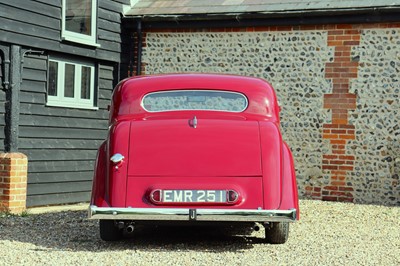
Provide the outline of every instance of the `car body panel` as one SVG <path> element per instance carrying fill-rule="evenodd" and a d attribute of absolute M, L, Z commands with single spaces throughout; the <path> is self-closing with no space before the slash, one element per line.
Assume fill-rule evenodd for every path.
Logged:
<path fill-rule="evenodd" d="M 254 221 L 260 218 L 259 222 L 299 219 L 299 212 L 296 179 L 292 156 L 288 147 L 282 140 L 279 125 L 279 107 L 273 87 L 262 79 L 227 75 L 205 74 L 171 74 L 155 76 L 130 78 L 120 82 L 114 90 L 110 110 L 110 126 L 107 141 L 103 143 L 98 152 L 93 184 L 90 212 L 90 218 L 107 219 L 141 219 L 143 213 L 150 217 L 159 217 L 163 214 L 178 218 L 182 214 L 202 213 L 205 220 L 208 214 L 214 220 L 218 212 L 227 216 L 220 221 L 232 221 L 241 215 L 240 221 Z M 142 105 L 142 98 L 149 93 L 168 91 L 172 90 L 217 90 L 241 93 L 247 97 L 248 107 L 242 112 L 199 110 L 184 110 L 157 112 L 147 112 Z M 192 202 L 153 202 L 148 194 L 156 190 L 232 190 L 238 193 L 239 199 L 234 203 Z M 109 160 L 116 155 L 123 160 L 116 163 Z"/>
<path fill-rule="evenodd" d="M 260 143 L 260 139 L 257 121 L 224 120 L 203 118 L 201 115 L 197 115 L 198 127 L 194 128 L 187 125 L 193 116 L 189 115 L 185 118 L 177 119 L 146 120 L 131 122 L 129 167 L 128 171 L 129 175 L 172 176 L 262 176 Z M 248 158 L 247 162 L 242 160 Z"/>

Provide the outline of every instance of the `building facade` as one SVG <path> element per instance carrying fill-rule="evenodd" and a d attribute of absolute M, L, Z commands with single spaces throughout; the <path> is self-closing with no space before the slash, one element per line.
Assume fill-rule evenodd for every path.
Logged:
<path fill-rule="evenodd" d="M 399 184 L 400 164 L 400 93 L 400 24 L 398 20 L 400 1 L 388 1 L 373 7 L 364 1 L 353 1 L 350 7 L 336 1 L 305 1 L 301 4 L 290 1 L 280 1 L 267 4 L 251 1 L 243 1 L 239 7 L 227 1 L 217 8 L 202 5 L 190 0 L 185 7 L 170 4 L 168 9 L 159 1 L 139 1 L 127 14 L 126 19 L 133 35 L 137 36 L 136 45 L 142 53 L 134 58 L 141 74 L 197 72 L 226 73 L 260 77 L 270 81 L 275 88 L 282 107 L 281 118 L 283 136 L 293 150 L 297 174 L 299 193 L 302 197 L 325 200 L 395 205 L 400 205 L 400 188 Z"/>
<path fill-rule="evenodd" d="M 121 49 L 124 36 L 121 31 L 121 20 L 124 4 L 130 5 L 130 1 L 122 0 L 95 1 L 57 0 L 43 1 L 39 0 L 13 1 L 0 0 L 0 7 L 0 128 L 0 147 L 4 153 L 21 153 L 26 155 L 28 159 L 27 197 L 26 206 L 32 206 L 87 201 L 90 196 L 92 175 L 97 148 L 107 135 L 108 112 L 107 108 L 113 87 L 120 79 L 120 71 L 124 73 L 121 61 L 125 52 Z M 7 185 L 7 173 L 3 173 L 0 188 L 3 201 L 13 198 L 14 190 L 21 185 Z M 8 166 L 11 170 L 15 166 Z"/>
<path fill-rule="evenodd" d="M 10 209 L 9 201 L 17 201 L 15 208 L 88 201 L 97 148 L 107 135 L 108 106 L 113 86 L 127 75 L 197 72 L 237 74 L 265 78 L 275 87 L 282 108 L 281 117 L 283 136 L 293 150 L 300 196 L 313 199 L 394 205 L 400 205 L 400 113 L 400 0 L 383 0 L 375 4 L 360 0 L 348 1 L 320 0 L 299 1 L 287 0 L 274 1 L 230 0 L 213 1 L 135 0 L 50 0 L 0 1 L 0 151 L 0 211 Z"/>

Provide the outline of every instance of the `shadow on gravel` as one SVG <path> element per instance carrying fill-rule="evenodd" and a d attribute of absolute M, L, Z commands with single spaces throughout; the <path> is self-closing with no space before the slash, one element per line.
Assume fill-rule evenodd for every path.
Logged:
<path fill-rule="evenodd" d="M 191 227 L 182 227 L 184 228 L 172 227 L 163 228 L 157 227 L 146 227 L 136 231 L 132 236 L 121 241 L 115 242 L 105 242 L 100 239 L 99 234 L 98 221 L 94 220 L 87 220 L 86 211 L 68 211 L 66 212 L 41 214 L 39 215 L 29 215 L 26 217 L 10 217 L 0 218 L 0 242 L 5 241 L 14 241 L 33 244 L 32 249 L 36 251 L 55 250 L 85 251 L 98 252 L 113 250 L 114 251 L 122 250 L 153 251 L 157 252 L 162 251 L 198 251 L 218 253 L 228 251 L 233 251 L 238 252 L 253 248 L 253 245 L 262 242 L 261 238 L 246 236 L 237 236 L 223 232 L 219 229 L 210 230 L 205 228 Z"/>

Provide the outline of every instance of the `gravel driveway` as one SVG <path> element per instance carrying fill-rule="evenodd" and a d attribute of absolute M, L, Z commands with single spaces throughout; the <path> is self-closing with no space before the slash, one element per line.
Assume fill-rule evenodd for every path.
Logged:
<path fill-rule="evenodd" d="M 217 231 L 212 232 L 190 228 L 184 229 L 155 230 L 151 229 L 139 231 L 135 237 L 120 242 L 110 243 L 103 242 L 99 238 L 97 221 L 86 220 L 86 211 L 69 211 L 30 215 L 26 217 L 6 217 L 0 214 L 0 265 L 152 265 L 400 265 L 400 207 L 389 207 L 370 205 L 362 205 L 302 200 L 300 204 L 301 212 L 301 221 L 291 225 L 289 241 L 282 245 L 270 245 L 259 242 L 263 231 L 256 232 L 249 236 L 235 236 L 223 234 Z"/>

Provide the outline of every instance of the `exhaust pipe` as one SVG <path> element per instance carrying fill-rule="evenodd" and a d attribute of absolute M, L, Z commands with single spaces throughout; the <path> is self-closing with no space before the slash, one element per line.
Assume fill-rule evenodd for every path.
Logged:
<path fill-rule="evenodd" d="M 133 232 L 135 228 L 134 225 L 131 224 L 126 227 L 126 232 L 128 233 L 132 233 Z"/>
<path fill-rule="evenodd" d="M 255 225 L 253 229 L 258 232 L 260 229 L 261 228 L 257 225 Z"/>

